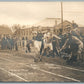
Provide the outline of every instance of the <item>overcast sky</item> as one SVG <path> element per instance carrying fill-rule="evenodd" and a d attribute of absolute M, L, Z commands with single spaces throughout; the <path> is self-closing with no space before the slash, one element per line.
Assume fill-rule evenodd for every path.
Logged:
<path fill-rule="evenodd" d="M 48 17 L 51 18 L 60 18 L 61 16 L 61 11 L 60 13 L 61 7 L 61 6 L 60 2 L 0 2 L 0 24 L 6 24 L 10 25 L 15 24 L 20 24 L 24 25 L 22 24 L 28 25 L 35 24 L 44 19 Z M 64 18 L 66 20 L 72 21 L 73 19 L 76 23 L 84 25 L 84 2 L 63 2 Z"/>

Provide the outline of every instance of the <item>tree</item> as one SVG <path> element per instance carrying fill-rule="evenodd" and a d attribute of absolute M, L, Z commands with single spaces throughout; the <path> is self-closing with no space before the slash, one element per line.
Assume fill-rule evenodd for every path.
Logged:
<path fill-rule="evenodd" d="M 13 32 L 17 31 L 17 30 L 21 29 L 21 25 L 19 24 L 14 24 L 12 27 Z"/>

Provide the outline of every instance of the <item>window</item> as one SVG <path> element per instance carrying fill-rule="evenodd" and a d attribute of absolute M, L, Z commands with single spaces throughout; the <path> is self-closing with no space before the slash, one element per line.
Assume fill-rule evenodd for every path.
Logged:
<path fill-rule="evenodd" d="M 24 40 L 24 37 L 22 37 L 22 40 Z"/>
<path fill-rule="evenodd" d="M 28 40 L 28 38 L 26 36 L 26 40 Z"/>

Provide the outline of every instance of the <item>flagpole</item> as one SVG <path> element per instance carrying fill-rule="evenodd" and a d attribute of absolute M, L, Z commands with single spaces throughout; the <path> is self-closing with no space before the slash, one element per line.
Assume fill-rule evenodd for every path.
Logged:
<path fill-rule="evenodd" d="M 62 34 L 64 32 L 63 25 L 63 2 L 61 0 L 61 22 Z"/>

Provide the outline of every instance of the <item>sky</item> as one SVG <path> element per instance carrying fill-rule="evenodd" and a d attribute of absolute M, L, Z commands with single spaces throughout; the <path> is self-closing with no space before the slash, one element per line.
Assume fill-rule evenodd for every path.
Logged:
<path fill-rule="evenodd" d="M 28 25 L 32 25 L 37 23 L 46 18 L 61 18 L 61 3 L 59 2 L 0 2 L 0 24 L 4 24 L 11 25 L 15 24 Z M 77 23 L 83 25 L 84 25 L 84 2 L 63 2 L 63 16 L 64 18 L 62 19 L 71 21 L 73 20 Z"/>

